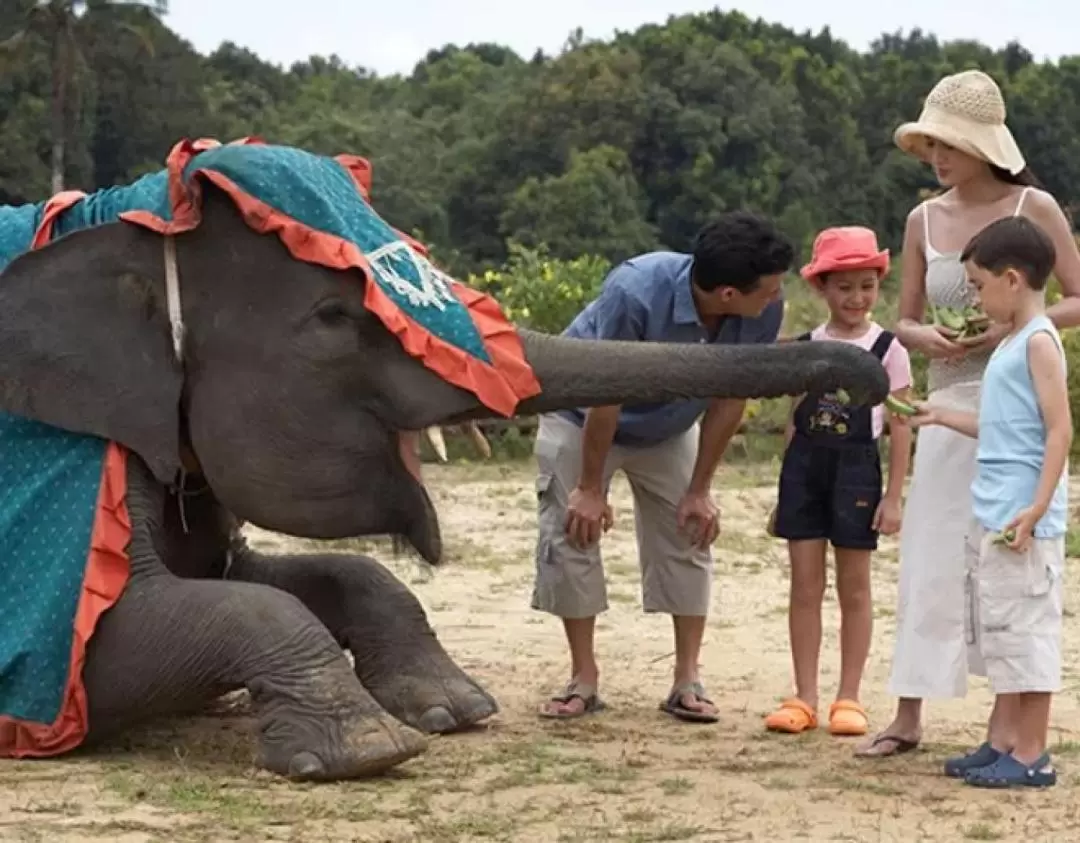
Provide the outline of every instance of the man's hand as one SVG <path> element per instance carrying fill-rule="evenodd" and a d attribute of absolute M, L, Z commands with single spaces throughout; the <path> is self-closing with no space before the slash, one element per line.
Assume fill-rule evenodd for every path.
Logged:
<path fill-rule="evenodd" d="M 884 497 L 880 502 L 875 513 L 873 521 L 873 529 L 883 535 L 894 535 L 900 530 L 902 518 L 902 507 L 900 501 L 889 497 Z"/>
<path fill-rule="evenodd" d="M 601 493 L 584 489 L 578 486 L 570 493 L 567 509 L 566 534 L 571 545 L 580 550 L 584 550 L 598 543 L 602 533 L 610 529 L 613 523 L 613 515 L 612 510 Z"/>
<path fill-rule="evenodd" d="M 706 550 L 719 535 L 719 511 L 708 493 L 687 492 L 678 505 L 676 515 L 679 529 L 689 531 L 692 540 L 699 549 Z"/>

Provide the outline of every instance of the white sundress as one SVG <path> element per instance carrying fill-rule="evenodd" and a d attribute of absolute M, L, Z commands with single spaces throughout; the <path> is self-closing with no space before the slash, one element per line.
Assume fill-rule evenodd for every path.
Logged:
<path fill-rule="evenodd" d="M 910 487 L 904 508 L 900 541 L 900 564 L 896 630 L 889 693 L 902 698 L 957 698 L 966 696 L 969 670 L 964 621 L 965 537 L 971 516 L 971 487 L 976 468 L 977 440 L 936 425 L 918 430 Z M 966 357 L 957 363 L 934 360 L 929 364 L 929 400 L 936 404 L 977 413 L 982 378 L 990 352 Z M 972 294 L 957 252 L 940 253 L 931 246 L 929 212 L 933 199 L 923 205 L 924 244 L 927 266 L 925 281 L 927 302 L 935 306 L 958 307 L 972 303 Z M 1029 189 L 1022 190 L 1013 216 L 1019 215 Z M 980 673 L 976 664 L 971 672 Z"/>

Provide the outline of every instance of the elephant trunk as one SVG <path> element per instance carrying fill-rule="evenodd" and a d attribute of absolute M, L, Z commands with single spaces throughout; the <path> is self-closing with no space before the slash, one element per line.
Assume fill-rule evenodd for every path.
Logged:
<path fill-rule="evenodd" d="M 521 402 L 516 412 L 522 415 L 542 413 L 565 408 L 660 402 L 708 397 L 740 399 L 769 398 L 844 388 L 854 404 L 878 404 L 885 400 L 889 390 L 887 376 L 880 362 L 872 354 L 849 343 L 827 341 L 745 345 L 711 344 L 665 344 L 644 342 L 592 341 L 520 331 L 526 354 L 542 386 L 542 394 Z"/>

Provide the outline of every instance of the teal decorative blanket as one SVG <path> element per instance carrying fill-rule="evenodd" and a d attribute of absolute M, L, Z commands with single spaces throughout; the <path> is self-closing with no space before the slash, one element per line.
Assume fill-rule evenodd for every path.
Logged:
<path fill-rule="evenodd" d="M 51 755 L 78 746 L 88 729 L 87 709 L 81 676 L 86 647 L 101 614 L 118 600 L 128 577 L 126 551 L 128 533 L 123 512 L 124 454 L 118 447 L 100 438 L 64 431 L 36 421 L 0 412 L 0 615 L 5 620 L 0 627 L 0 756 Z M 56 209 L 47 204 L 0 208 L 0 270 L 38 241 L 91 222 L 101 207 L 90 201 L 70 207 L 76 196 L 68 195 Z M 55 210 L 67 206 L 72 213 L 56 218 Z"/>
<path fill-rule="evenodd" d="M 72 434 L 38 422 L 0 413 L 0 615 L 4 618 L 0 631 L 0 715 L 16 720 L 51 725 L 61 713 L 69 671 L 76 613 L 87 565 L 107 442 L 94 437 Z"/>

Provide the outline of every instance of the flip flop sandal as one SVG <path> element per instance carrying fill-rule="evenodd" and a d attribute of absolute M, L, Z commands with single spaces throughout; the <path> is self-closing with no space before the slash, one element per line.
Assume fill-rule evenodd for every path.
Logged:
<path fill-rule="evenodd" d="M 805 702 L 796 698 L 791 698 L 783 701 L 780 707 L 765 719 L 765 725 L 768 730 L 792 734 L 798 734 L 808 730 L 816 729 L 818 725 L 818 719 L 815 711 Z"/>
<path fill-rule="evenodd" d="M 882 758 L 905 754 L 916 749 L 919 745 L 919 740 L 913 741 L 886 733 L 882 733 L 875 738 L 867 749 L 855 752 L 855 757 L 871 759 Z M 892 752 L 877 753 L 868 751 L 887 741 L 894 743 L 895 747 Z"/>
<path fill-rule="evenodd" d="M 600 699 L 595 688 L 570 682 L 561 694 L 551 697 L 549 701 L 566 704 L 575 699 L 581 700 L 584 704 L 582 711 L 567 712 L 558 712 L 541 709 L 539 713 L 540 718 L 564 720 L 574 719 L 606 710 L 606 704 Z"/>
<path fill-rule="evenodd" d="M 704 723 L 713 723 L 718 722 L 719 718 L 718 714 L 690 709 L 684 706 L 681 701 L 682 696 L 688 693 L 693 694 L 700 701 L 709 705 L 715 705 L 712 701 L 706 697 L 705 690 L 701 682 L 692 682 L 675 688 L 659 706 L 660 710 L 678 719 L 689 722 Z"/>
<path fill-rule="evenodd" d="M 869 725 L 865 711 L 860 704 L 852 700 L 838 700 L 830 706 L 829 725 L 829 733 L 835 736 L 861 736 L 867 734 Z"/>

